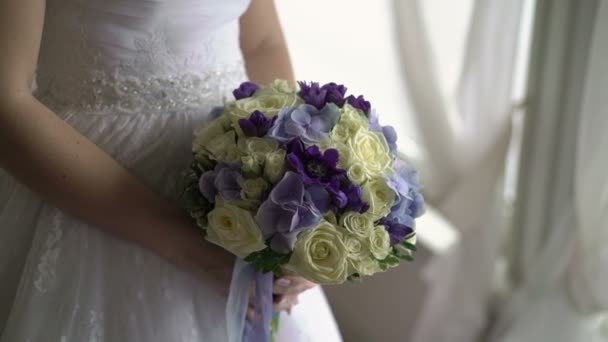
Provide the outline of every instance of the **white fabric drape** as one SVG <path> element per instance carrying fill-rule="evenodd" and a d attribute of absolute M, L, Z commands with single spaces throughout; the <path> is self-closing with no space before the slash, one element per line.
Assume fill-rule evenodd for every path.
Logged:
<path fill-rule="evenodd" d="M 509 139 L 511 113 L 513 106 L 513 79 L 522 5 L 523 0 L 488 0 L 475 2 L 458 91 L 453 97 L 443 93 L 440 87 L 432 49 L 421 14 L 421 0 L 396 1 L 401 37 L 403 66 L 423 145 L 427 157 L 421 168 L 421 176 L 430 175 L 424 183 L 428 199 L 461 233 L 460 243 L 433 260 L 425 272 L 429 283 L 429 291 L 412 342 L 471 342 L 485 324 L 487 295 L 490 289 L 498 236 L 496 201 L 498 185 L 501 178 Z"/>
<path fill-rule="evenodd" d="M 608 123 L 606 90 L 608 86 L 608 66 L 605 62 L 608 55 L 608 1 L 598 1 L 598 7 L 589 12 L 595 13 L 595 21 L 590 42 L 590 51 L 586 70 L 582 70 L 584 83 L 581 106 L 575 110 L 578 127 L 576 134 L 576 148 L 569 157 L 567 150 L 558 154 L 562 158 L 572 158 L 575 164 L 571 176 L 572 196 L 557 210 L 561 213 L 556 219 L 557 224 L 547 230 L 546 243 L 532 258 L 533 262 L 524 271 L 529 275 L 523 285 L 511 298 L 492 335 L 491 342 L 549 341 L 558 342 L 593 342 L 608 341 L 608 225 L 608 158 L 605 152 L 608 145 Z M 548 177 L 556 171 L 548 170 Z"/>

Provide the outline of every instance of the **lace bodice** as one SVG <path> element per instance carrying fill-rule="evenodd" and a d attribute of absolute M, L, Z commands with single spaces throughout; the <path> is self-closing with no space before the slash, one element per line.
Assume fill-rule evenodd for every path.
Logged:
<path fill-rule="evenodd" d="M 48 0 L 44 31 L 40 51 L 37 73 L 37 96 L 44 102 L 56 109 L 82 111 L 108 111 L 126 113 L 168 111 L 195 108 L 209 98 L 217 99 L 224 87 L 232 87 L 242 79 L 242 65 L 238 39 L 238 18 L 248 6 L 247 0 Z"/>

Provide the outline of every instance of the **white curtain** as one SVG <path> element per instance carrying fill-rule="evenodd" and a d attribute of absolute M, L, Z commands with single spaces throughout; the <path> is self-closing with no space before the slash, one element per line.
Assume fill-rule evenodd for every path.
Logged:
<path fill-rule="evenodd" d="M 498 192 L 510 135 L 511 114 L 515 106 L 513 96 L 513 80 L 523 0 L 476 0 L 474 4 L 457 94 L 449 94 L 440 88 L 437 67 L 421 11 L 422 0 L 396 0 L 404 75 L 410 94 L 423 147 L 426 157 L 424 164 L 419 166 L 428 199 L 461 233 L 460 242 L 445 253 L 436 257 L 426 269 L 425 275 L 429 283 L 429 291 L 411 342 L 472 342 L 486 324 L 486 305 L 491 288 L 499 231 L 497 220 L 501 213 Z"/>
<path fill-rule="evenodd" d="M 523 266 L 524 281 L 508 302 L 488 342 L 516 342 L 539 341 L 566 342 L 593 342 L 608 341 L 608 155 L 606 151 L 608 144 L 608 98 L 606 94 L 608 81 L 608 1 L 600 0 L 581 3 L 573 2 L 579 11 L 587 7 L 588 15 L 579 20 L 594 25 L 587 36 L 579 37 L 569 34 L 563 36 L 564 46 L 568 47 L 568 39 L 589 39 L 589 53 L 580 64 L 585 66 L 579 73 L 583 79 L 582 101 L 563 121 L 574 120 L 579 129 L 565 134 L 572 134 L 577 147 L 560 149 L 557 153 L 558 158 L 572 160 L 573 165 L 565 182 L 568 192 L 556 210 L 555 225 L 546 227 L 543 246 L 530 252 L 529 263 Z M 547 169 L 547 179 L 554 178 L 558 170 Z M 524 232 L 524 238 L 532 237 L 530 232 Z M 572 91 L 566 83 L 561 88 Z"/>

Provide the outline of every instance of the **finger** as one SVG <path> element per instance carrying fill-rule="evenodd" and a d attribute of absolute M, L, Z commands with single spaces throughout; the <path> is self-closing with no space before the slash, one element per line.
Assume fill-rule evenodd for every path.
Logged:
<path fill-rule="evenodd" d="M 281 277 L 274 282 L 273 287 L 273 292 L 277 294 L 286 294 L 289 289 L 289 288 L 293 286 L 293 280 L 287 277 Z"/>
<path fill-rule="evenodd" d="M 284 311 L 288 311 L 294 306 L 298 304 L 298 300 L 297 296 L 285 296 L 280 302 L 276 303 L 273 305 L 273 309 L 277 312 Z"/>
<path fill-rule="evenodd" d="M 286 294 L 291 295 L 298 294 L 312 288 L 317 285 L 300 277 L 294 278 L 284 277 L 276 281 L 273 287 L 273 292 L 277 294 Z"/>
<path fill-rule="evenodd" d="M 273 303 L 279 303 L 284 299 L 285 295 L 279 294 L 273 294 Z"/>
<path fill-rule="evenodd" d="M 251 306 L 249 306 L 247 310 L 247 314 L 246 315 L 248 320 L 251 321 L 255 320 L 255 316 L 256 316 L 254 308 Z"/>

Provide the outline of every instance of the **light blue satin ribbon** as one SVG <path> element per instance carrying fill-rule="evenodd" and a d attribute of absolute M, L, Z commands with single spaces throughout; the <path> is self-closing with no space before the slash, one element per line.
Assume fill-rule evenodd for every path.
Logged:
<path fill-rule="evenodd" d="M 228 338 L 229 342 L 270 342 L 270 324 L 272 316 L 272 292 L 273 276 L 272 272 L 265 273 L 257 272 L 253 266 L 238 258 L 234 267 L 226 311 L 226 315 Z M 255 282 L 256 291 L 255 310 L 255 319 L 252 321 L 246 321 L 246 313 L 249 302 L 249 292 L 251 285 Z"/>

